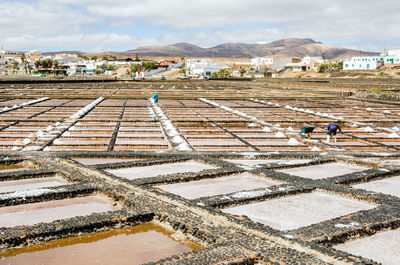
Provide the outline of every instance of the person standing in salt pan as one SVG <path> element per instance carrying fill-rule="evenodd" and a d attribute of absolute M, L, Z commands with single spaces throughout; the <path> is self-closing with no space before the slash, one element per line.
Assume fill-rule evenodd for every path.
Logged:
<path fill-rule="evenodd" d="M 157 106 L 158 102 L 158 96 L 156 92 L 153 96 L 154 104 L 156 104 Z"/>
<path fill-rule="evenodd" d="M 337 137 L 336 135 L 338 131 L 340 133 L 342 131 L 340 127 L 337 124 L 331 123 L 328 125 L 328 130 L 326 143 L 329 143 L 332 135 L 333 137 L 334 135 L 334 140 L 336 144 L 337 141 Z"/>

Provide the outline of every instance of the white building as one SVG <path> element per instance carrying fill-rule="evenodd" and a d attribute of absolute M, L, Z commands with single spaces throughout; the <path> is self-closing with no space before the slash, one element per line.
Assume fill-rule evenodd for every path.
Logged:
<path fill-rule="evenodd" d="M 279 58 L 275 58 L 273 62 L 273 65 L 271 66 L 272 70 L 279 71 L 280 71 L 286 68 L 288 64 L 299 63 L 301 62 L 301 60 L 300 58 L 292 57 L 281 57 Z"/>
<path fill-rule="evenodd" d="M 400 64 L 400 50 L 390 50 L 388 51 L 384 51 L 386 52 L 382 53 L 380 58 L 384 63 L 385 64 Z"/>
<path fill-rule="evenodd" d="M 25 57 L 27 57 L 27 58 L 31 56 L 41 56 L 41 51 L 39 50 L 33 50 L 29 52 L 27 52 L 25 53 Z"/>
<path fill-rule="evenodd" d="M 400 57 L 400 50 L 389 50 L 384 53 L 383 52 L 383 56 L 391 56 Z"/>
<path fill-rule="evenodd" d="M 98 67 L 102 65 L 105 62 L 99 61 L 89 61 L 81 60 L 83 61 L 75 62 L 71 62 L 66 64 L 67 67 L 68 65 L 67 75 L 70 76 L 77 74 L 94 74 Z"/>
<path fill-rule="evenodd" d="M 287 67 L 291 67 L 293 72 L 297 72 L 312 71 L 316 70 L 320 64 L 324 63 L 325 61 L 322 57 L 318 56 L 311 57 L 309 56 L 305 56 L 307 57 L 303 57 L 301 61 L 296 63 L 287 63 L 286 65 Z"/>
<path fill-rule="evenodd" d="M 19 58 L 19 52 L 17 51 L 4 50 L 0 50 L 0 58 L 4 58 L 9 60 L 13 60 L 17 58 L 18 56 Z"/>
<path fill-rule="evenodd" d="M 383 65 L 383 63 L 380 58 L 379 56 L 362 56 L 360 57 L 356 57 L 348 58 L 343 60 L 343 70 L 373 70 L 377 69 Z"/>
<path fill-rule="evenodd" d="M 320 56 L 307 56 L 302 58 L 302 62 L 306 64 L 321 64 L 325 62 L 323 58 Z"/>
<path fill-rule="evenodd" d="M 251 59 L 251 65 L 254 66 L 258 67 L 263 66 L 268 66 L 273 65 L 273 58 L 262 57 L 259 57 Z"/>
<path fill-rule="evenodd" d="M 222 69 L 226 69 L 230 68 L 226 66 L 222 64 L 214 63 L 213 59 L 190 59 L 186 60 L 186 70 L 189 75 L 200 75 L 211 76 L 212 73 L 220 71 Z"/>

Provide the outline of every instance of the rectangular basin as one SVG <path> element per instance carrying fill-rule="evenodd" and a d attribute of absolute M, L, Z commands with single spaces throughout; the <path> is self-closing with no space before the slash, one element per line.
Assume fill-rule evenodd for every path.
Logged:
<path fill-rule="evenodd" d="M 156 186 L 163 190 L 183 197 L 189 199 L 194 199 L 198 198 L 230 193 L 245 190 L 249 190 L 271 186 L 276 185 L 281 183 L 265 178 L 259 177 L 245 173 L 237 175 L 217 178 L 181 183 Z"/>
<path fill-rule="evenodd" d="M 224 209 L 223 212 L 241 216 L 245 215 L 252 220 L 269 226 L 279 230 L 290 230 L 314 224 L 334 218 L 363 210 L 373 209 L 375 206 L 368 203 L 342 197 L 321 192 L 314 192 L 312 193 L 303 194 L 275 199 Z"/>
<path fill-rule="evenodd" d="M 334 177 L 352 173 L 359 172 L 369 169 L 368 167 L 361 166 L 352 164 L 348 164 L 340 162 L 334 162 L 336 163 L 331 163 L 302 167 L 279 170 L 277 171 L 305 178 L 318 179 Z"/>
<path fill-rule="evenodd" d="M 86 197 L 82 197 L 70 199 L 59 200 L 44 202 L 19 205 L 0 208 L 0 227 L 11 227 L 25 225 L 34 225 L 43 222 L 48 223 L 56 220 L 88 215 L 95 213 L 107 212 L 108 211 L 116 210 L 120 207 L 113 206 L 112 201 L 102 196 L 88 196 Z"/>
<path fill-rule="evenodd" d="M 113 169 L 105 170 L 108 172 L 117 176 L 126 178 L 131 180 L 140 178 L 144 178 L 155 177 L 161 175 L 171 174 L 192 172 L 196 172 L 208 169 L 216 169 L 212 166 L 194 161 L 186 161 L 184 162 L 180 162 L 168 164 L 155 165 L 142 167 L 137 167 L 125 168 Z"/>

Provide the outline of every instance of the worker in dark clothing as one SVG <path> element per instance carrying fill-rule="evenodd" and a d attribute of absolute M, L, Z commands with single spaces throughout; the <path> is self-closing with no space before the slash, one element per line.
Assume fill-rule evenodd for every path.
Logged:
<path fill-rule="evenodd" d="M 337 137 L 336 135 L 338 131 L 340 133 L 342 131 L 340 127 L 337 124 L 331 123 L 328 125 L 328 130 L 326 143 L 329 143 L 331 137 L 334 136 L 335 144 L 337 141 Z"/>

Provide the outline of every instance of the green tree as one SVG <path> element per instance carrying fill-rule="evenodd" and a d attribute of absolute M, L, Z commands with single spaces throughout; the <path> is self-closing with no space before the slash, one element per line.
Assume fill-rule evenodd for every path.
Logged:
<path fill-rule="evenodd" d="M 25 75 L 26 74 L 28 74 L 28 67 L 29 65 L 25 59 L 24 64 Z"/>
<path fill-rule="evenodd" d="M 129 75 L 133 75 L 135 73 L 144 71 L 144 68 L 142 64 L 134 64 L 132 65 L 131 65 L 129 69 L 128 68 L 127 72 Z"/>
<path fill-rule="evenodd" d="M 28 71 L 31 76 L 32 73 L 32 67 L 29 63 L 28 65 Z"/>
<path fill-rule="evenodd" d="M 26 74 L 28 74 L 29 64 L 29 63 L 24 54 L 22 54 L 21 59 L 21 60 L 24 65 L 24 69 Z"/>
<path fill-rule="evenodd" d="M 187 73 L 186 75 L 186 69 L 184 66 L 179 72 L 179 73 L 183 73 L 186 78 Z"/>
<path fill-rule="evenodd" d="M 35 66 L 38 70 L 42 65 L 42 60 L 38 59 L 40 60 L 36 60 L 34 63 Z"/>
<path fill-rule="evenodd" d="M 221 69 L 218 73 L 218 77 L 222 79 L 226 79 L 230 77 L 230 73 L 231 74 L 229 69 Z"/>
<path fill-rule="evenodd" d="M 102 59 L 103 61 L 107 61 L 109 59 L 105 56 L 103 56 Z"/>
<path fill-rule="evenodd" d="M 328 64 L 321 64 L 318 69 L 319 74 L 320 73 L 324 73 L 328 71 L 330 67 Z"/>
<path fill-rule="evenodd" d="M 219 76 L 218 72 L 214 72 L 211 74 L 211 78 L 215 79 L 218 78 L 219 78 Z"/>
<path fill-rule="evenodd" d="M 240 76 L 243 77 L 244 73 L 246 73 L 246 71 L 242 66 L 239 71 L 240 72 Z"/>
<path fill-rule="evenodd" d="M 52 59 L 48 58 L 47 59 L 41 60 L 36 61 L 35 64 L 36 67 L 48 68 L 52 67 L 53 63 Z"/>
<path fill-rule="evenodd" d="M 271 72 L 268 70 L 264 70 L 263 73 L 264 77 L 268 77 L 267 76 L 271 77 L 272 76 L 272 72 Z"/>
<path fill-rule="evenodd" d="M 18 68 L 19 63 L 16 61 L 12 63 L 13 73 L 14 75 L 16 72 L 16 71 Z"/>
<path fill-rule="evenodd" d="M 92 55 L 91 60 L 97 61 L 97 56 L 93 56 Z"/>
<path fill-rule="evenodd" d="M 136 53 L 135 57 L 135 61 L 137 62 L 141 61 L 140 60 L 137 53 Z"/>
<path fill-rule="evenodd" d="M 143 62 L 142 65 L 145 71 L 147 70 L 156 69 L 155 63 L 153 62 Z"/>
<path fill-rule="evenodd" d="M 59 61 L 58 60 L 54 60 L 53 63 L 54 69 L 57 69 L 59 66 Z"/>
<path fill-rule="evenodd" d="M 97 66 L 97 69 L 102 69 L 104 72 L 107 68 L 107 64 L 103 63 L 105 64 L 103 64 L 99 66 Z"/>

